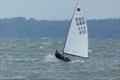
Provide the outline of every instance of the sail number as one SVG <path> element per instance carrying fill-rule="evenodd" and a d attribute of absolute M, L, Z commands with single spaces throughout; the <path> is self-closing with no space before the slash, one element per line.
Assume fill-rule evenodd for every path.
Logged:
<path fill-rule="evenodd" d="M 79 33 L 80 34 L 85 34 L 86 32 L 85 26 L 80 26 L 82 27 L 78 27 Z"/>
<path fill-rule="evenodd" d="M 83 17 L 78 17 L 80 18 L 75 18 L 76 22 L 76 25 L 84 25 L 85 23 L 85 18 Z"/>
<path fill-rule="evenodd" d="M 87 24 L 85 22 L 85 18 L 83 17 L 78 17 L 80 18 L 75 18 L 76 24 L 78 26 L 79 34 L 85 34 L 86 32 L 86 26 L 83 24 Z"/>

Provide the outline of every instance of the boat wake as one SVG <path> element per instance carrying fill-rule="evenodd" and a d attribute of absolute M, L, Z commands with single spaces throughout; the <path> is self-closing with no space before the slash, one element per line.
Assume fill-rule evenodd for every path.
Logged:
<path fill-rule="evenodd" d="M 56 56 L 49 54 L 46 56 L 45 57 L 44 61 L 47 62 L 58 62 L 59 60 L 54 57 Z"/>
<path fill-rule="evenodd" d="M 86 61 L 82 60 L 73 60 L 69 63 L 84 63 Z"/>

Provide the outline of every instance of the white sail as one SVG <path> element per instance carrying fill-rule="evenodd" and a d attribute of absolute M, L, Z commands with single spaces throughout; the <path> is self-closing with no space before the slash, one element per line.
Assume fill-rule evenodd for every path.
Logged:
<path fill-rule="evenodd" d="M 64 53 L 65 53 L 78 56 L 84 57 L 88 57 L 88 33 L 86 20 L 78 3 L 77 3 L 74 13 L 72 17 L 71 23 L 69 29 L 67 37 L 64 48 Z"/>

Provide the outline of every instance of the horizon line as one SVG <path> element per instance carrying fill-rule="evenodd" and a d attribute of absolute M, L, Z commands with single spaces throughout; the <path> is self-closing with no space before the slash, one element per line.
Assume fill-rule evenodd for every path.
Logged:
<path fill-rule="evenodd" d="M 68 19 L 53 19 L 55 18 L 51 19 L 38 19 L 34 17 L 28 17 L 30 18 L 22 16 L 21 16 L 18 16 L 14 17 L 7 17 L 1 18 L 0 16 L 1 21 L 2 19 L 6 19 L 19 18 L 26 18 L 24 19 L 28 20 L 32 19 L 40 21 L 41 20 L 54 21 L 61 21 L 70 20 L 72 18 Z M 120 17 L 111 17 L 107 18 L 99 18 L 87 19 L 88 20 L 98 20 L 111 19 L 120 19 Z"/>

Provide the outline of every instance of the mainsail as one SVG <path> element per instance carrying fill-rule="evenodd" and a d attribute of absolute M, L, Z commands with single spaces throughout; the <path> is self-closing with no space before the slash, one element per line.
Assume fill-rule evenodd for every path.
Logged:
<path fill-rule="evenodd" d="M 69 28 L 68 34 L 66 39 L 64 49 L 64 53 L 65 53 L 78 56 L 83 57 L 88 57 L 88 32 L 86 20 L 78 3 L 77 3 L 73 14 Z"/>

